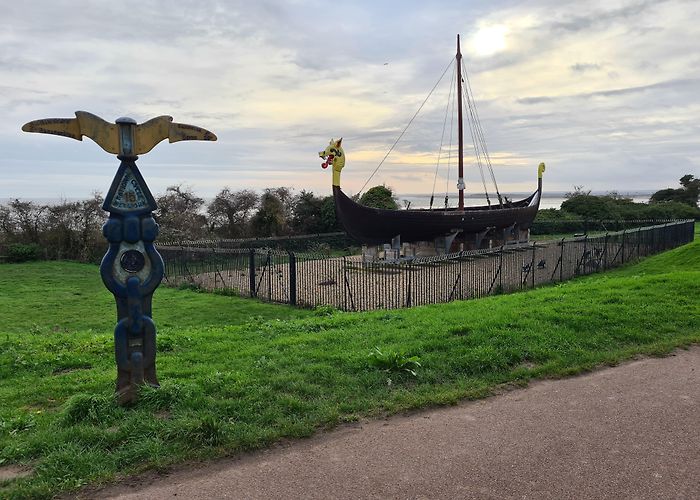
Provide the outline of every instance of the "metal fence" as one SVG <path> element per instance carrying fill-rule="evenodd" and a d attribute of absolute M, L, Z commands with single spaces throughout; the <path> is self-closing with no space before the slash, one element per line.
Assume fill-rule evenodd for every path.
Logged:
<path fill-rule="evenodd" d="M 192 246 L 158 246 L 166 262 L 166 282 L 174 286 L 187 285 L 270 301 L 305 307 L 328 305 L 347 311 L 391 309 L 474 298 L 532 288 L 620 266 L 647 256 L 691 242 L 694 236 L 694 220 L 684 220 L 616 232 L 593 237 L 588 236 L 507 246 L 484 250 L 469 251 L 396 263 L 378 262 L 364 262 L 360 256 L 331 257 L 299 252 L 259 249 L 207 248 Z"/>

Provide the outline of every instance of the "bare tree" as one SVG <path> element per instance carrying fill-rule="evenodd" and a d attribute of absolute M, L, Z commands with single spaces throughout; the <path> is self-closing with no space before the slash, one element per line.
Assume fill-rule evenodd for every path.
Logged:
<path fill-rule="evenodd" d="M 226 186 L 222 191 L 217 194 L 207 208 L 209 226 L 209 230 L 222 237 L 227 238 L 235 238 L 247 236 L 249 233 L 249 222 L 252 214 L 259 202 L 259 196 L 254 191 L 245 189 L 237 191 L 233 191 Z"/>
<path fill-rule="evenodd" d="M 201 212 L 205 201 L 194 194 L 191 188 L 180 185 L 175 185 L 167 188 L 166 193 L 157 198 L 158 210 L 153 214 L 161 229 L 161 233 L 164 239 L 200 239 L 208 232 L 206 216 Z"/>

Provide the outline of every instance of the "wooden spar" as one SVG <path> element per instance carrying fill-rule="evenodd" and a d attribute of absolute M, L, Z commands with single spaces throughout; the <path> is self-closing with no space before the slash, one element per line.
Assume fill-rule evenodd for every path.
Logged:
<path fill-rule="evenodd" d="M 461 61 L 462 57 L 460 49 L 460 38 L 458 33 L 457 38 L 457 52 L 456 56 L 457 64 L 457 83 L 458 105 L 458 155 L 458 170 L 459 210 L 464 210 L 464 178 L 463 155 L 463 128 L 462 105 L 462 88 L 461 65 Z"/>

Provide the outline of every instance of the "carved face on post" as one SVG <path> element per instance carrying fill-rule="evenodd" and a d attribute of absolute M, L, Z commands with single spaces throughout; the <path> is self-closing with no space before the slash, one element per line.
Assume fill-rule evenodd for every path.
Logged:
<path fill-rule="evenodd" d="M 325 161 L 321 166 L 325 169 L 331 164 L 333 168 L 333 186 L 339 186 L 340 178 L 340 173 L 345 164 L 345 155 L 341 146 L 342 142 L 342 138 L 336 141 L 332 139 L 324 151 L 319 152 L 319 157 L 323 158 Z"/>

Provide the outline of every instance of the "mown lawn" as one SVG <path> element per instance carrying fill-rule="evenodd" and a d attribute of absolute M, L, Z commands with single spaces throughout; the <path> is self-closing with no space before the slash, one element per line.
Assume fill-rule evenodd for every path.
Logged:
<path fill-rule="evenodd" d="M 162 288 L 154 295 L 154 318 L 158 327 L 158 369 L 162 389 L 145 391 L 135 408 L 119 408 L 113 401 L 115 371 L 111 333 L 115 321 L 112 297 L 103 289 L 95 267 L 70 263 L 0 264 L 0 464 L 26 464 L 32 475 L 0 484 L 0 497 L 43 497 L 151 468 L 162 469 L 180 461 L 228 455 L 266 446 L 282 438 L 298 438 L 345 421 L 486 396 L 503 384 L 524 384 L 534 378 L 566 376 L 642 354 L 662 354 L 700 340 L 700 241 L 622 269 L 524 293 L 389 312 L 353 313 L 298 310 L 230 297 Z M 421 357 L 417 377 L 405 372 L 386 373 L 369 363 L 368 354 L 373 348 Z"/>

